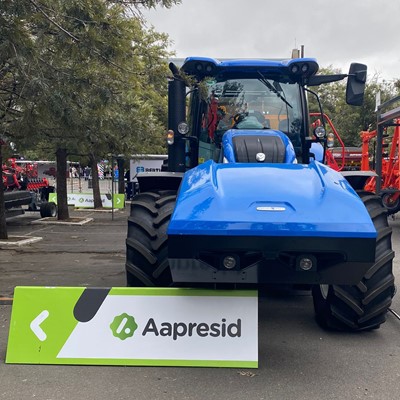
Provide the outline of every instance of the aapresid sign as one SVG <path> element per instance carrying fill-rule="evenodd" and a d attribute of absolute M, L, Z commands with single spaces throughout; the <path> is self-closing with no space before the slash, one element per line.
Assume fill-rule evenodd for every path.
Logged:
<path fill-rule="evenodd" d="M 68 205 L 71 205 L 77 208 L 94 208 L 94 198 L 92 193 L 68 193 L 67 198 Z M 125 204 L 125 194 L 118 194 L 114 193 L 113 197 L 109 194 L 101 194 L 102 207 L 107 208 L 112 208 L 116 209 L 120 208 L 124 208 Z M 57 203 L 57 193 L 49 193 L 49 202 L 53 202 Z"/>
<path fill-rule="evenodd" d="M 175 288 L 75 288 L 17 287 L 15 291 L 6 359 L 6 363 L 39 364 L 124 365 L 187 366 L 258 368 L 258 299 L 256 291 L 222 291 Z"/>

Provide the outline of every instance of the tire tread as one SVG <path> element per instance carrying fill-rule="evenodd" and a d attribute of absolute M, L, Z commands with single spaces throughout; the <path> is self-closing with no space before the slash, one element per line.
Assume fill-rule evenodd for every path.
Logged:
<path fill-rule="evenodd" d="M 172 280 L 167 257 L 167 247 L 168 243 L 167 228 L 174 209 L 176 198 L 176 191 L 166 190 L 140 193 L 132 199 L 131 206 L 131 211 L 128 221 L 128 233 L 126 241 L 126 274 L 128 286 L 171 286 Z"/>
<path fill-rule="evenodd" d="M 394 255 L 391 244 L 391 238 L 392 230 L 387 221 L 387 212 L 383 205 L 380 197 L 372 193 L 360 190 L 359 195 L 368 211 L 377 232 L 375 262 L 357 285 L 350 286 L 342 285 L 330 285 L 328 295 L 324 297 L 319 286 L 313 287 L 314 306 L 317 320 L 324 328 L 349 331 L 359 331 L 375 329 L 385 322 L 387 312 L 391 304 L 395 289 L 392 267 Z"/>

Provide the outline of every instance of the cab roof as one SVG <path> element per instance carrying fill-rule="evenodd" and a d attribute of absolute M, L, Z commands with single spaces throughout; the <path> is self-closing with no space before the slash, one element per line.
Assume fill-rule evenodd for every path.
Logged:
<path fill-rule="evenodd" d="M 310 76 L 315 75 L 319 68 L 317 61 L 312 58 L 282 59 L 228 59 L 220 60 L 212 58 L 200 57 L 187 57 L 182 65 L 181 70 L 187 74 L 195 77 L 200 80 L 206 77 L 213 77 L 221 79 L 228 79 L 231 77 L 241 78 L 254 77 L 260 78 L 260 76 L 267 78 L 273 78 L 282 81 L 288 81 L 301 83 Z"/>

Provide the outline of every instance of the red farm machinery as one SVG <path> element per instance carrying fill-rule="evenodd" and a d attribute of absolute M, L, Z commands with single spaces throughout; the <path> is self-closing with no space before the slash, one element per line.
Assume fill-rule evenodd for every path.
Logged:
<path fill-rule="evenodd" d="M 357 171 L 361 170 L 361 165 L 362 153 L 361 148 L 355 147 L 347 147 L 336 129 L 332 121 L 328 115 L 317 112 L 313 112 L 308 115 L 310 115 L 312 129 L 315 129 L 316 127 L 325 125 L 329 132 L 327 136 L 327 147 L 325 155 L 327 164 L 333 169 L 337 171 Z"/>
<path fill-rule="evenodd" d="M 390 109 L 389 111 L 383 112 L 387 108 L 400 100 L 399 96 L 383 104 L 378 108 L 377 129 L 372 131 L 365 131 L 361 132 L 362 144 L 362 156 L 361 171 L 375 170 L 377 176 L 369 179 L 366 184 L 366 190 L 374 191 L 380 195 L 389 215 L 393 215 L 400 211 L 400 178 L 399 174 L 400 168 L 399 150 L 400 146 L 400 107 Z"/>
<path fill-rule="evenodd" d="M 34 163 L 28 162 L 19 162 L 14 158 L 10 158 L 2 167 L 2 178 L 5 197 L 6 218 L 25 213 L 22 206 L 27 206 L 28 211 L 40 211 L 41 217 L 52 217 L 56 215 L 57 211 L 55 203 L 48 202 L 49 193 L 54 191 L 54 187 L 50 185 L 46 178 L 38 178 L 37 169 Z"/>
<path fill-rule="evenodd" d="M 382 112 L 400 100 L 400 96 L 383 104 L 378 108 L 377 123 L 377 129 L 369 131 L 362 131 L 360 135 L 362 140 L 362 147 L 346 147 L 332 121 L 326 114 L 316 113 L 310 113 L 310 117 L 313 128 L 325 125 L 329 131 L 325 156 L 328 164 L 334 170 L 346 173 L 346 171 L 359 171 L 359 178 L 365 180 L 373 171 L 374 175 L 366 179 L 364 189 L 368 191 L 378 193 L 390 216 L 400 211 L 400 161 L 399 157 L 400 139 L 400 107 L 392 108 L 388 111 Z M 333 147 L 334 142 L 337 146 Z"/>

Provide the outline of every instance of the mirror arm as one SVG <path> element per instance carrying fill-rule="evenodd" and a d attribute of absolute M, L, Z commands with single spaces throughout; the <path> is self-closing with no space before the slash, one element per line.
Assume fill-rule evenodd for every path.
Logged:
<path fill-rule="evenodd" d="M 318 75 L 312 76 L 305 81 L 306 86 L 318 86 L 322 84 L 334 82 L 342 80 L 349 76 L 350 75 L 344 74 L 338 74 L 334 75 Z"/>

